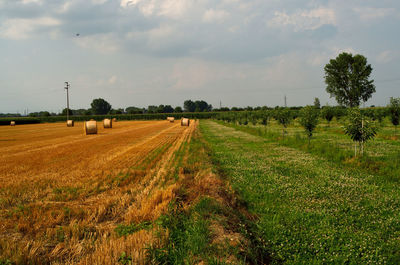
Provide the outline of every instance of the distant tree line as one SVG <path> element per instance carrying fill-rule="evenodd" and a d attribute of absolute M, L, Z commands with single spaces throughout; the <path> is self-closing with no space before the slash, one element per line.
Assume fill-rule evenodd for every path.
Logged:
<path fill-rule="evenodd" d="M 184 107 L 179 106 L 173 107 L 170 105 L 151 105 L 146 108 L 142 108 L 134 106 L 130 106 L 124 109 L 120 108 L 114 109 L 109 102 L 101 98 L 93 100 L 90 108 L 86 109 L 69 109 L 68 115 L 73 116 L 103 115 L 110 114 L 114 115 L 123 114 L 151 114 L 172 113 L 195 112 L 209 112 L 213 110 L 212 105 L 203 100 L 195 100 L 197 101 L 188 100 L 184 101 Z M 29 113 L 29 117 L 37 117 L 60 116 L 67 116 L 67 109 L 65 108 L 59 113 L 51 113 L 47 111 L 33 112 Z M 17 117 L 22 116 L 19 114 L 0 114 L 0 117 Z M 229 111 L 229 108 L 223 109 Z"/>

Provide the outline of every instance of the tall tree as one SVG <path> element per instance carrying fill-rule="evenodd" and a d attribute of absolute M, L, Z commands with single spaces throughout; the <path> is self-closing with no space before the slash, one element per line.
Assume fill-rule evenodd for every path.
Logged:
<path fill-rule="evenodd" d="M 164 109 L 164 113 L 173 113 L 174 111 L 174 110 L 171 105 L 165 105 Z"/>
<path fill-rule="evenodd" d="M 97 98 L 99 99 L 94 99 L 91 104 L 91 108 L 94 114 L 99 115 L 103 115 L 109 113 L 112 107 L 107 101 L 101 98 Z"/>
<path fill-rule="evenodd" d="M 185 112 L 194 112 L 196 108 L 196 107 L 195 103 L 191 100 L 185 100 L 184 103 L 184 108 Z"/>
<path fill-rule="evenodd" d="M 327 84 L 326 91 L 329 93 L 331 97 L 335 97 L 337 102 L 341 105 L 344 105 L 350 107 L 356 107 L 360 105 L 361 101 L 367 101 L 375 91 L 375 85 L 373 84 L 374 80 L 369 80 L 372 69 L 371 65 L 367 63 L 367 58 L 358 54 L 354 56 L 350 53 L 345 52 L 338 55 L 335 59 L 331 59 L 329 63 L 325 65 L 324 69 L 325 71 L 325 83 Z"/>
<path fill-rule="evenodd" d="M 195 106 L 195 111 L 198 112 L 210 111 L 212 108 L 212 106 L 208 104 L 208 103 L 203 100 L 198 100 L 194 102 Z"/>
<path fill-rule="evenodd" d="M 61 115 L 66 116 L 67 114 L 67 108 L 64 108 L 62 111 Z M 73 114 L 73 110 L 71 109 L 70 108 L 68 112 L 69 116 L 72 116 Z"/>
<path fill-rule="evenodd" d="M 183 111 L 182 108 L 183 107 L 178 106 L 176 108 L 175 106 L 174 112 L 177 113 L 181 113 Z"/>
<path fill-rule="evenodd" d="M 142 114 L 144 112 L 142 108 L 137 108 L 139 107 L 130 106 L 132 107 L 127 107 L 125 110 L 126 113 L 131 114 Z"/>
<path fill-rule="evenodd" d="M 149 113 L 157 113 L 158 107 L 154 105 L 149 105 L 147 111 Z"/>
<path fill-rule="evenodd" d="M 164 113 L 165 111 L 165 106 L 162 104 L 158 106 L 156 112 L 159 113 Z"/>

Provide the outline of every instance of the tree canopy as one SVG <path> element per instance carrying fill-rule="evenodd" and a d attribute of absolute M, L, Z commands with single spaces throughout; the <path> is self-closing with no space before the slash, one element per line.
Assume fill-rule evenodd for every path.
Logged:
<path fill-rule="evenodd" d="M 327 85 L 326 90 L 330 95 L 331 97 L 335 97 L 337 102 L 341 105 L 344 105 L 350 107 L 356 107 L 360 105 L 361 101 L 367 101 L 375 91 L 375 85 L 373 84 L 374 80 L 369 80 L 372 69 L 371 65 L 367 63 L 367 58 L 360 54 L 354 55 L 345 52 L 338 55 L 335 59 L 331 59 L 329 63 L 325 65 L 324 69 L 325 71 L 325 82 Z"/>
<path fill-rule="evenodd" d="M 213 105 L 209 104 L 203 100 L 197 100 L 193 102 L 192 100 L 185 100 L 184 103 L 184 110 L 187 112 L 199 112 L 210 111 L 212 110 L 212 106 Z"/>
<path fill-rule="evenodd" d="M 99 99 L 94 99 L 91 104 L 91 108 L 94 114 L 99 115 L 103 115 L 109 113 L 112 107 L 108 102 L 101 98 L 97 98 Z"/>

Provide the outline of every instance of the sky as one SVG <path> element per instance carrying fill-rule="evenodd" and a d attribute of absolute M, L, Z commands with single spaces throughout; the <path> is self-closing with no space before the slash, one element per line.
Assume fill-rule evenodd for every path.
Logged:
<path fill-rule="evenodd" d="M 282 106 L 286 94 L 288 107 L 312 104 L 316 96 L 324 104 L 336 105 L 336 101 L 326 91 L 323 67 L 343 51 L 366 56 L 373 69 L 371 78 L 375 80 L 376 91 L 366 105 L 388 105 L 390 97 L 400 97 L 400 1 L 396 0 L 284 0 L 56 0 L 0 0 L 0 112 L 20 113 L 46 110 L 58 113 L 66 106 L 65 80 L 70 83 L 70 108 L 89 108 L 93 98 L 104 98 L 115 108 L 125 108 L 131 106 L 144 107 L 163 104 L 181 107 L 185 99 L 204 100 L 216 107 L 223 106 Z"/>

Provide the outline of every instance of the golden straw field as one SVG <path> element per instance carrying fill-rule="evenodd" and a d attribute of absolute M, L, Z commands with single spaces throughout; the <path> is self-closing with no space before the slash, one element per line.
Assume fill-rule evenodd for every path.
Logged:
<path fill-rule="evenodd" d="M 194 123 L 187 127 L 165 121 L 132 121 L 114 123 L 112 129 L 104 129 L 102 123 L 98 122 L 98 135 L 83 135 L 83 123 L 77 122 L 74 127 L 67 127 L 65 123 L 10 126 L 0 126 L 0 259 L 10 257 L 20 264 L 114 264 L 120 255 L 125 252 L 130 254 L 134 263 L 144 263 L 144 246 L 160 244 L 161 237 L 155 237 L 152 229 L 140 231 L 134 234 L 123 237 L 116 236 L 115 229 L 118 224 L 141 223 L 145 221 L 153 221 L 166 212 L 168 204 L 174 197 L 178 187 L 174 175 L 178 174 L 176 154 L 189 139 L 198 124 Z"/>

